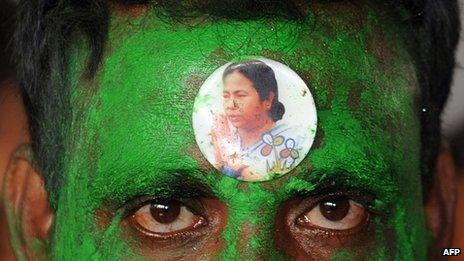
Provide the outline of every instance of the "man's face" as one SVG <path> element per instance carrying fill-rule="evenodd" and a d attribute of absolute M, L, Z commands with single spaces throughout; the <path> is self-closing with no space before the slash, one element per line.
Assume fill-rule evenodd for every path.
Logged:
<path fill-rule="evenodd" d="M 270 108 L 270 101 L 266 100 L 261 102 L 258 92 L 251 81 L 239 72 L 235 72 L 225 77 L 223 97 L 224 101 L 224 110 L 228 119 L 235 128 L 246 128 L 253 129 L 263 125 L 265 120 L 269 119 L 268 112 Z"/>
<path fill-rule="evenodd" d="M 387 259 L 399 257 L 424 259 L 428 243 L 423 212 L 419 168 L 419 123 L 415 98 L 418 94 L 414 68 L 401 37 L 400 26 L 384 6 L 324 2 L 307 5 L 305 20 L 296 21 L 272 16 L 250 19 L 210 19 L 201 15 L 187 19 L 168 19 L 157 6 L 138 12 L 113 10 L 107 52 L 100 70 L 93 81 L 80 79 L 87 51 L 85 46 L 75 46 L 72 58 L 73 111 L 74 119 L 66 150 L 64 184 L 60 189 L 51 242 L 51 256 L 60 259 L 71 256 L 111 259 L 123 259 L 139 257 L 158 258 L 258 258 L 348 258 Z M 197 147 L 192 126 L 193 102 L 200 86 L 220 65 L 245 56 L 261 56 L 286 64 L 304 79 L 315 99 L 318 116 L 318 128 L 315 143 L 303 162 L 283 178 L 263 183 L 246 183 L 223 175 L 210 166 Z"/>

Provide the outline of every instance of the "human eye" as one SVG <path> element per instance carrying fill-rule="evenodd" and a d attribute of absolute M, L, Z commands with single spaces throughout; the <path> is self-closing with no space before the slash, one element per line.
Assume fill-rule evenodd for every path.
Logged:
<path fill-rule="evenodd" d="M 248 92 L 244 91 L 239 91 L 235 93 L 235 96 L 238 98 L 244 98 L 248 96 Z"/>
<path fill-rule="evenodd" d="M 187 253 L 193 254 L 202 252 L 203 248 L 217 241 L 220 233 L 224 230 L 227 210 L 226 206 L 222 201 L 208 196 L 190 195 L 185 198 L 173 194 L 162 197 L 152 196 L 141 196 L 134 199 L 125 204 L 122 216 L 121 225 L 122 232 L 130 246 L 134 249 L 135 252 L 143 256 L 155 257 L 161 259 L 166 256 L 179 257 Z"/>
<path fill-rule="evenodd" d="M 381 224 L 385 218 L 384 213 L 374 207 L 374 196 L 369 193 L 356 190 L 348 190 L 348 191 L 326 192 L 310 195 L 300 195 L 282 204 L 279 209 L 276 221 L 276 244 L 290 256 L 305 256 L 309 259 L 322 260 L 330 259 L 338 249 L 357 250 L 355 256 L 360 258 L 369 251 L 375 236 L 375 227 Z M 288 242 L 294 242 L 290 246 Z M 373 222 L 374 219 L 380 222 Z"/>
<path fill-rule="evenodd" d="M 307 211 L 300 215 L 296 221 L 299 226 L 310 229 L 314 228 L 317 229 L 327 230 L 334 233 L 346 231 L 362 226 L 368 221 L 369 213 L 362 204 L 344 195 L 340 196 L 330 196 L 319 201 Z"/>
<path fill-rule="evenodd" d="M 342 247 L 356 239 L 356 242 L 367 241 L 371 234 L 373 226 L 372 220 L 379 212 L 372 210 L 374 201 L 372 196 L 358 191 L 349 191 L 345 192 L 324 193 L 316 195 L 299 196 L 283 204 L 279 212 L 278 224 L 285 224 L 278 226 L 280 230 L 286 231 L 299 242 L 312 241 L 316 240 L 319 244 L 324 245 L 324 241 L 330 241 L 336 238 L 336 245 Z"/>
<path fill-rule="evenodd" d="M 239 93 L 237 96 L 241 98 L 249 96 L 246 94 L 248 93 Z"/>
<path fill-rule="evenodd" d="M 130 217 L 131 221 L 135 228 L 146 235 L 161 239 L 183 236 L 187 233 L 197 230 L 208 225 L 208 222 L 206 218 L 200 214 L 201 209 L 196 209 L 192 206 L 188 206 L 184 203 L 177 200 L 165 199 L 153 199 L 142 206 Z"/>

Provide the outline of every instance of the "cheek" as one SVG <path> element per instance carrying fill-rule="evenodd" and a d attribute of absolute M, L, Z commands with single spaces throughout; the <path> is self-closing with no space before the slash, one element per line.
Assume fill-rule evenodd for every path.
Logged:
<path fill-rule="evenodd" d="M 236 103 L 239 109 L 242 113 L 249 113 L 253 111 L 253 102 L 250 98 L 246 97 L 244 98 L 238 99 Z"/>
<path fill-rule="evenodd" d="M 240 107 L 243 111 L 249 115 L 255 115 L 260 114 L 263 109 L 261 104 L 258 100 L 253 97 L 247 97 L 242 100 Z"/>

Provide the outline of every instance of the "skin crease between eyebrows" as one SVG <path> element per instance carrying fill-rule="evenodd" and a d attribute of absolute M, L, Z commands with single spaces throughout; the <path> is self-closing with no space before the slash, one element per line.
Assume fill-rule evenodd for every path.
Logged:
<path fill-rule="evenodd" d="M 423 213 L 417 202 L 421 202 L 420 189 L 405 184 L 419 184 L 419 126 L 413 101 L 417 91 L 412 64 L 399 36 L 397 24 L 376 6 L 364 7 L 341 3 L 313 4 L 306 22 L 264 18 L 242 21 L 205 21 L 195 26 L 156 19 L 156 8 L 150 9 L 136 18 L 121 15 L 113 17 L 107 54 L 95 81 L 85 82 L 80 77 L 87 51 L 83 45 L 74 47 L 71 66 L 74 92 L 74 129 L 81 133 L 68 144 L 67 176 L 59 201 L 60 206 L 56 218 L 53 256 L 57 258 L 80 253 L 96 255 L 101 258 L 120 257 L 136 257 L 137 253 L 121 238 L 117 218 L 112 219 L 93 234 L 84 231 L 95 231 L 92 217 L 98 209 L 107 209 L 114 213 L 132 198 L 146 194 L 175 195 L 185 183 L 176 173 L 192 177 L 192 187 L 201 187 L 225 203 L 229 208 L 227 224 L 222 236 L 224 248 L 217 254 L 223 258 L 236 256 L 249 257 L 258 252 L 262 255 L 282 257 L 272 241 L 273 223 L 279 204 L 299 195 L 354 189 L 374 196 L 373 208 L 382 214 L 375 220 L 378 237 L 371 243 L 379 248 L 372 254 L 375 258 L 400 253 L 410 257 L 425 255 L 414 248 L 414 244 L 426 244 Z M 291 173 L 281 179 L 263 183 L 245 183 L 223 176 L 206 163 L 197 150 L 191 126 L 191 112 L 195 95 L 202 82 L 218 67 L 232 60 L 249 55 L 260 55 L 286 64 L 304 78 L 315 98 L 319 121 L 316 141 L 306 159 Z M 386 231 L 393 233 L 395 247 L 381 246 L 381 242 L 392 237 Z M 253 227 L 249 235 L 244 238 L 239 228 Z M 86 244 L 69 247 L 77 237 Z M 412 233 L 404 226 L 407 219 L 412 220 Z M 73 227 L 66 238 L 58 238 L 69 227 Z M 348 248 L 338 254 L 350 256 L 352 251 Z M 411 155 L 406 163 L 402 155 Z M 240 244 L 240 239 L 251 243 Z"/>

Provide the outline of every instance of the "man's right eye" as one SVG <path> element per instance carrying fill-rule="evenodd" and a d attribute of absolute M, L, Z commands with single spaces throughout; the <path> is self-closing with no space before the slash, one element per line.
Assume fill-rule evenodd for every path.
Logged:
<path fill-rule="evenodd" d="M 380 220 L 382 213 L 378 213 L 371 210 L 375 197 L 370 194 L 363 191 L 350 190 L 299 196 L 284 203 L 279 210 L 276 221 L 276 231 L 275 236 L 278 247 L 284 250 L 290 256 L 310 256 L 317 260 L 326 260 L 331 259 L 332 255 L 340 249 L 358 249 L 361 257 L 366 250 L 368 252 L 374 241 L 376 224 L 372 220 Z"/>
<path fill-rule="evenodd" d="M 149 236 L 161 239 L 165 239 L 180 236 L 198 229 L 207 225 L 207 219 L 199 215 L 179 201 L 173 200 L 153 200 L 148 202 L 136 211 L 130 218 L 132 224 L 141 232 Z"/>

